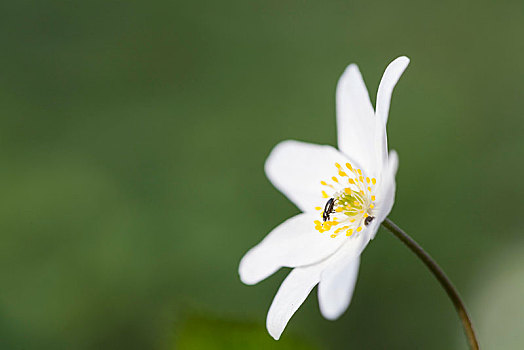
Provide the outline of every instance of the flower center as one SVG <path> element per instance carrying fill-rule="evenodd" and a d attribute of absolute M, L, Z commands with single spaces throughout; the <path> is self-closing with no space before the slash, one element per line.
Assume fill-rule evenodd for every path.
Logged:
<path fill-rule="evenodd" d="M 322 192 L 322 197 L 327 200 L 324 205 L 314 208 L 320 212 L 321 220 L 314 220 L 316 230 L 322 233 L 334 229 L 330 237 L 334 238 L 343 233 L 350 237 L 355 231 L 358 232 L 362 231 L 363 227 L 369 225 L 374 219 L 373 213 L 374 205 L 376 198 L 374 194 L 377 181 L 373 178 L 365 177 L 360 169 L 353 168 L 351 164 L 347 162 L 345 168 L 335 162 L 338 172 L 339 178 L 335 176 L 331 177 L 332 182 L 321 181 L 321 184 L 326 187 Z"/>

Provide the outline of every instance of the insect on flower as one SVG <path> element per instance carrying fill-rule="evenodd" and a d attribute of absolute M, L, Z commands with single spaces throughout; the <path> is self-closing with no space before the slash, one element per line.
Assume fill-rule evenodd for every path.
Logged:
<path fill-rule="evenodd" d="M 335 200 L 334 198 L 330 198 L 327 202 L 324 208 L 323 215 L 322 213 L 323 219 L 324 223 L 325 222 L 330 220 L 330 213 L 331 215 L 334 211 L 333 207 L 334 207 Z"/>
<path fill-rule="evenodd" d="M 373 216 L 369 216 L 365 218 L 364 223 L 365 226 L 367 226 L 376 218 Z"/>

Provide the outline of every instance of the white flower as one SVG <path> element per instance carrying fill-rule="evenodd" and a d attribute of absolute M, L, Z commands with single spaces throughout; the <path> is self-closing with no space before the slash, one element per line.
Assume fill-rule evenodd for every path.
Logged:
<path fill-rule="evenodd" d="M 353 64 L 349 65 L 338 82 L 336 96 L 338 139 L 338 150 L 330 146 L 312 144 L 290 140 L 282 142 L 275 147 L 266 161 L 265 170 L 269 180 L 303 212 L 287 220 L 273 230 L 257 245 L 245 254 L 240 263 L 239 272 L 242 282 L 249 285 L 255 284 L 271 275 L 282 267 L 294 268 L 281 285 L 268 312 L 266 325 L 271 336 L 278 340 L 289 320 L 317 284 L 320 310 L 324 317 L 331 320 L 338 318 L 347 309 L 352 296 L 358 273 L 361 252 L 375 235 L 381 223 L 390 212 L 394 202 L 396 173 L 398 164 L 398 156 L 393 150 L 388 156 L 386 128 L 392 90 L 410 61 L 407 57 L 399 57 L 388 66 L 381 80 L 377 95 L 376 112 L 372 107 L 368 93 L 358 67 Z"/>

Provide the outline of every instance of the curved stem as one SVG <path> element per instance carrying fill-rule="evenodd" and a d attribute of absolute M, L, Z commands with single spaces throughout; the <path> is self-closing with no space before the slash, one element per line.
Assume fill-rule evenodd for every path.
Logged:
<path fill-rule="evenodd" d="M 382 224 L 385 227 L 390 231 L 418 256 L 430 270 L 434 275 L 445 290 L 452 301 L 462 322 L 469 343 L 470 349 L 475 350 L 479 349 L 478 341 L 477 341 L 470 317 L 469 317 L 464 304 L 461 299 L 457 291 L 445 273 L 424 249 L 406 233 L 388 218 L 386 218 Z"/>

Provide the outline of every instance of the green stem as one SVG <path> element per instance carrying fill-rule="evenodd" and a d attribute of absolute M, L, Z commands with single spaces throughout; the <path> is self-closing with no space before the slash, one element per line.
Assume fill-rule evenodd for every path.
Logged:
<path fill-rule="evenodd" d="M 413 252 L 417 255 L 430 270 L 444 289 L 452 301 L 462 322 L 469 345 L 471 350 L 478 350 L 479 348 L 478 342 L 475 335 L 470 317 L 469 317 L 464 304 L 461 299 L 457 291 L 445 273 L 424 249 L 406 233 L 388 218 L 386 218 L 382 224 L 407 246 Z"/>

